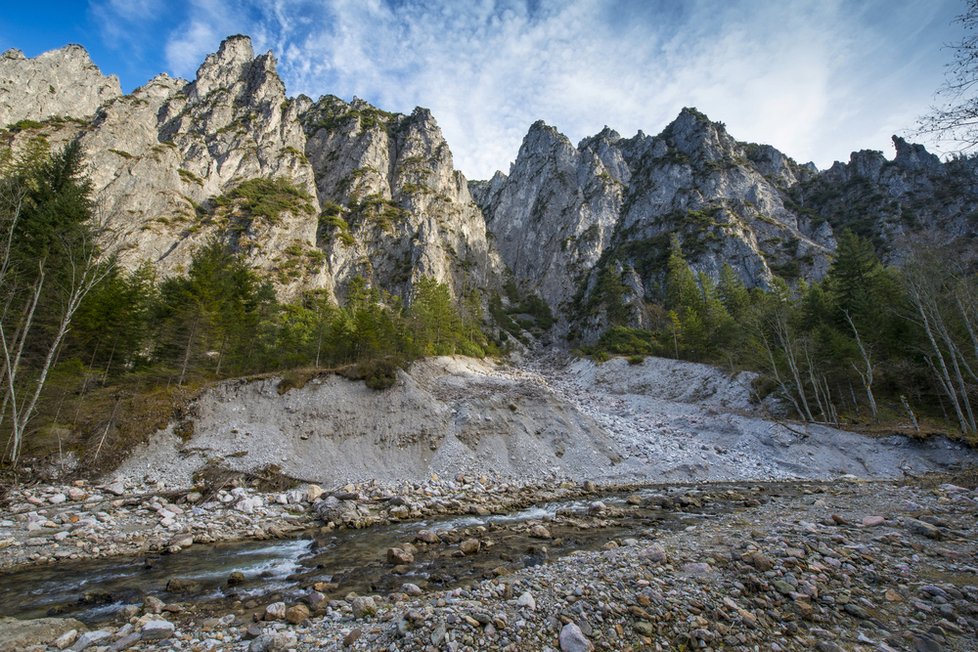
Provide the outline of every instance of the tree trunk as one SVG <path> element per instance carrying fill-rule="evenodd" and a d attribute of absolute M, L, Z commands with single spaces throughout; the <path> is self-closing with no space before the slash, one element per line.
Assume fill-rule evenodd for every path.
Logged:
<path fill-rule="evenodd" d="M 937 364 L 928 358 L 928 363 L 937 376 L 940 383 L 951 404 L 963 433 L 968 431 L 968 425 L 960 404 L 943 355 L 934 335 L 921 292 L 919 288 L 911 284 L 910 291 L 910 296 L 920 316 L 922 325 L 935 357 Z"/>
<path fill-rule="evenodd" d="M 878 411 L 876 402 L 872 387 L 874 380 L 874 368 L 870 357 L 863 343 L 857 328 L 848 311 L 845 311 L 844 314 L 852 330 L 866 370 L 860 370 L 853 362 L 852 364 L 863 384 L 874 423 L 878 423 Z"/>
<path fill-rule="evenodd" d="M 198 314 L 194 320 L 185 350 L 184 358 L 182 363 L 181 372 L 178 381 L 178 386 L 182 386 L 185 378 L 189 363 L 189 359 L 191 354 L 193 340 L 196 333 L 198 322 L 200 318 Z"/>

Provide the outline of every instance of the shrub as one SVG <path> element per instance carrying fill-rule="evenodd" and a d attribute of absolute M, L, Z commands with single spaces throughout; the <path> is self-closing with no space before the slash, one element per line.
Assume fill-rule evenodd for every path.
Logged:
<path fill-rule="evenodd" d="M 313 211 L 310 194 L 284 177 L 256 178 L 244 181 L 228 193 L 214 199 L 218 206 L 236 205 L 252 216 L 263 216 L 273 223 L 277 222 L 282 212 L 298 213 L 303 212 L 309 213 Z"/>

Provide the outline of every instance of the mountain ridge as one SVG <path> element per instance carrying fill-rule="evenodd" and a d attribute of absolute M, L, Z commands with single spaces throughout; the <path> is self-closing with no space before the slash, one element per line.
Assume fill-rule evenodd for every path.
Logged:
<path fill-rule="evenodd" d="M 470 182 L 454 167 L 451 151 L 430 111 L 419 107 L 409 115 L 389 113 L 358 99 L 288 97 L 271 52 L 255 55 L 249 37 L 236 34 L 207 56 L 190 82 L 161 75 L 123 96 L 115 78 L 102 76 L 81 46 L 69 46 L 29 60 L 14 50 L 0 56 L 0 82 L 8 126 L 3 140 L 15 149 L 40 136 L 53 147 L 78 137 L 88 154 L 93 184 L 117 237 L 127 243 L 120 260 L 131 268 L 148 259 L 165 275 L 185 270 L 194 251 L 211 238 L 226 239 L 287 296 L 318 288 L 341 300 L 351 279 L 360 277 L 409 301 L 414 281 L 429 276 L 449 285 L 456 298 L 468 291 L 498 292 L 508 277 L 525 293 L 539 295 L 556 314 L 564 333 L 574 321 L 587 339 L 608 326 L 608 298 L 599 291 L 611 280 L 634 324 L 643 325 L 643 305 L 660 297 L 669 238 L 676 235 L 693 270 L 716 280 L 727 263 L 748 286 L 769 287 L 776 275 L 790 282 L 820 279 L 827 271 L 840 229 L 850 228 L 873 240 L 885 260 L 898 263 L 919 239 L 957 247 L 965 257 L 978 230 L 978 163 L 968 157 L 942 162 L 923 147 L 894 137 L 895 159 L 865 149 L 823 171 L 797 162 L 772 146 L 738 141 L 719 123 L 688 106 L 655 137 L 642 132 L 626 139 L 608 126 L 575 145 L 556 128 L 538 120 L 530 126 L 509 172 Z M 251 214 L 241 187 L 284 193 L 285 209 L 274 216 Z M 50 80 L 56 101 L 38 102 L 36 83 L 16 85 L 17 79 Z M 84 93 L 70 78 L 79 71 L 89 80 Z"/>

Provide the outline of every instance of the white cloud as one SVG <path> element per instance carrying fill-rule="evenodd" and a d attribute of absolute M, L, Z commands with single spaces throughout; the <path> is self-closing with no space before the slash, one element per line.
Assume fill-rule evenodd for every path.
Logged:
<path fill-rule="evenodd" d="M 863 146 L 884 149 L 891 131 L 912 126 L 913 118 L 925 109 L 939 80 L 948 20 L 960 9 L 954 0 L 876 0 L 860 3 L 832 0 L 782 3 L 742 0 L 721 3 L 705 0 L 683 2 L 624 0 L 475 0 L 471 2 L 411 0 L 198 0 L 187 6 L 187 17 L 171 34 L 164 51 L 172 71 L 188 77 L 224 36 L 239 32 L 252 34 L 257 51 L 274 50 L 290 94 L 360 96 L 388 110 L 409 112 L 416 104 L 429 107 L 441 125 L 460 168 L 472 177 L 486 177 L 512 160 L 529 125 L 539 118 L 555 125 L 575 142 L 609 125 L 628 137 L 639 129 L 655 134 L 674 118 L 682 106 L 696 106 L 740 139 L 771 143 L 801 161 L 813 159 L 821 168 Z M 121 0 L 106 0 L 110 6 L 127 4 Z"/>

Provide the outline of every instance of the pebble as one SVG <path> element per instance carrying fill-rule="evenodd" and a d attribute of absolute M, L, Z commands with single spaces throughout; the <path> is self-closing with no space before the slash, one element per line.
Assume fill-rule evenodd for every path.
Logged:
<path fill-rule="evenodd" d="M 165 620 L 150 620 L 143 625 L 141 632 L 141 638 L 145 640 L 155 641 L 168 638 L 173 635 L 175 628 L 174 624 Z"/>
<path fill-rule="evenodd" d="M 517 606 L 528 609 L 532 611 L 536 610 L 536 602 L 532 594 L 528 591 L 521 594 L 517 600 Z"/>
<path fill-rule="evenodd" d="M 567 623 L 561 630 L 559 638 L 561 652 L 591 652 L 594 648 L 593 644 L 585 637 L 580 627 L 573 623 Z"/>

